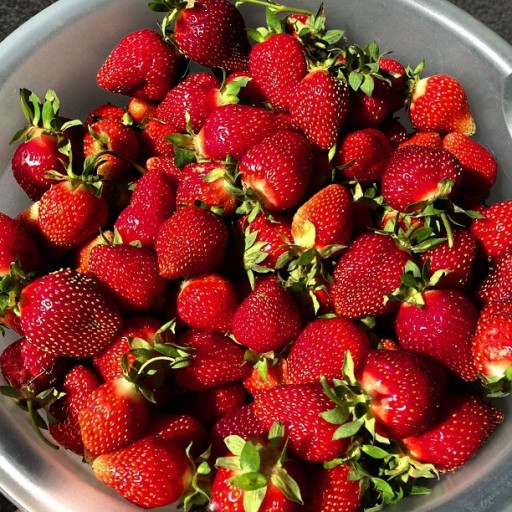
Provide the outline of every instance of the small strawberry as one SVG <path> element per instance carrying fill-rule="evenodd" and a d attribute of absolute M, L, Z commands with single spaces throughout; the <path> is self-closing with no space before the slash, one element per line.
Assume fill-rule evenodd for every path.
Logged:
<path fill-rule="evenodd" d="M 366 333 L 354 323 L 348 319 L 340 317 L 322 319 L 316 319 L 310 322 L 302 331 L 292 345 L 287 357 L 288 367 L 288 383 L 306 383 L 319 382 L 321 377 L 328 379 L 341 378 L 345 355 L 348 350 L 351 354 L 357 375 L 364 365 L 367 355 L 371 347 L 369 339 Z"/>
<path fill-rule="evenodd" d="M 159 33 L 150 29 L 142 29 L 131 33 L 122 38 L 109 54 L 98 71 L 97 76 L 97 83 L 101 88 L 116 93 L 147 100 L 161 100 L 176 81 L 179 75 L 182 62 L 182 58 L 173 46 L 167 43 Z"/>
<path fill-rule="evenodd" d="M 346 81 L 331 75 L 327 69 L 318 68 L 311 70 L 289 94 L 289 108 L 291 121 L 302 130 L 311 143 L 325 150 L 331 149 L 336 142 L 341 127 L 347 118 L 349 110 L 349 89 Z"/>
<path fill-rule="evenodd" d="M 448 392 L 445 396 L 442 410 L 439 418 L 433 426 L 421 435 L 409 437 L 400 441 L 403 447 L 411 457 L 422 462 L 433 464 L 438 471 L 446 472 L 451 471 L 463 465 L 475 455 L 503 420 L 503 414 L 497 407 L 486 402 L 478 396 L 472 394 Z"/>
<path fill-rule="evenodd" d="M 334 270 L 334 282 L 331 286 L 330 290 L 336 312 L 338 315 L 350 318 L 362 318 L 368 316 L 380 316 L 390 311 L 393 306 L 389 303 L 385 303 L 386 294 L 392 292 L 400 283 L 400 277 L 409 258 L 409 254 L 399 248 L 391 238 L 375 233 L 364 233 L 354 240 L 347 251 L 341 256 Z"/>
<path fill-rule="evenodd" d="M 411 95 L 409 109 L 409 117 L 415 128 L 421 131 L 433 131 L 441 133 L 446 133 L 454 131 L 470 136 L 475 132 L 475 125 L 463 85 L 455 78 L 448 75 L 440 74 L 414 80 L 411 85 Z"/>
<path fill-rule="evenodd" d="M 228 231 L 224 221 L 205 209 L 194 207 L 179 209 L 168 219 L 160 225 L 155 242 L 155 249 L 157 254 L 160 272 L 163 277 L 169 279 L 188 276 L 213 270 L 222 260 L 228 239 Z"/>
<path fill-rule="evenodd" d="M 88 127 L 92 125 L 98 121 L 104 119 L 115 119 L 122 122 L 126 115 L 127 111 L 123 108 L 121 106 L 109 103 L 104 103 L 97 106 L 90 110 L 86 117 L 84 121 L 84 125 L 88 130 Z"/>
<path fill-rule="evenodd" d="M 283 287 L 276 276 L 265 277 L 237 308 L 233 317 L 232 328 L 232 333 L 237 342 L 259 353 L 279 350 L 294 339 L 300 331 L 302 326 L 302 321 L 299 309 L 292 296 Z"/>
<path fill-rule="evenodd" d="M 427 147 L 433 147 L 439 149 L 443 149 L 443 137 L 439 133 L 431 131 L 427 132 L 418 131 L 409 135 L 406 140 L 405 140 L 399 144 L 399 147 L 404 147 L 413 145 L 417 145 Z"/>
<path fill-rule="evenodd" d="M 490 302 L 500 301 L 512 297 L 512 254 L 508 253 L 495 261 L 489 272 L 479 284 L 476 294 L 476 298 L 479 304 L 483 305 Z"/>
<path fill-rule="evenodd" d="M 103 231 L 90 239 L 74 252 L 73 257 L 74 268 L 79 272 L 86 274 L 90 272 L 90 257 L 92 249 L 97 245 L 104 245 L 113 243 L 114 239 L 114 233 L 108 229 L 107 231 Z"/>
<path fill-rule="evenodd" d="M 190 364 L 182 368 L 176 368 L 173 373 L 178 385 L 186 391 L 199 391 L 242 379 L 247 369 L 243 367 L 244 357 L 244 349 L 229 338 L 219 333 L 210 333 L 189 328 L 178 337 L 178 345 L 184 347 L 193 349 Z"/>
<path fill-rule="evenodd" d="M 287 360 L 283 357 L 278 357 L 272 352 L 260 355 L 249 350 L 245 356 L 246 361 L 252 364 L 253 366 L 248 377 L 243 380 L 243 386 L 254 396 L 275 386 L 289 383 L 288 372 L 288 367 Z"/>
<path fill-rule="evenodd" d="M 444 137 L 442 142 L 443 148 L 451 153 L 458 159 L 462 166 L 462 175 L 461 190 L 469 194 L 475 195 L 479 197 L 485 197 L 489 192 L 496 181 L 497 173 L 497 163 L 493 155 L 487 149 L 467 135 L 456 132 L 451 132 Z"/>
<path fill-rule="evenodd" d="M 209 273 L 189 278 L 182 283 L 177 299 L 177 312 L 180 318 L 190 327 L 211 332 L 230 333 L 232 320 L 238 305 L 238 300 L 236 292 L 229 280 L 219 274 Z"/>
<path fill-rule="evenodd" d="M 122 322 L 121 316 L 115 305 L 95 278 L 81 274 L 71 269 L 64 269 L 38 277 L 22 289 L 19 305 L 22 325 L 28 341 L 40 349 L 55 355 L 64 355 L 76 357 L 89 357 L 100 351 L 112 341 Z"/>
<path fill-rule="evenodd" d="M 147 120 L 151 118 L 155 117 L 157 105 L 160 102 L 152 100 L 146 100 L 138 98 L 131 98 L 128 102 L 126 109 L 126 113 L 130 116 L 132 120 L 136 123 L 142 124 Z"/>
<path fill-rule="evenodd" d="M 249 149 L 239 162 L 239 167 L 242 183 L 256 195 L 264 208 L 270 212 L 279 212 L 289 210 L 297 206 L 300 202 L 308 186 L 312 172 L 312 158 L 311 145 L 305 137 L 296 131 L 282 130 L 273 133 Z"/>
<path fill-rule="evenodd" d="M 171 138 L 176 132 L 175 127 L 156 118 L 152 117 L 143 121 L 139 126 L 136 132 L 138 144 L 138 150 L 137 161 L 143 164 L 150 158 L 154 156 L 163 156 L 168 157 L 174 160 L 175 155 L 174 148 Z"/>

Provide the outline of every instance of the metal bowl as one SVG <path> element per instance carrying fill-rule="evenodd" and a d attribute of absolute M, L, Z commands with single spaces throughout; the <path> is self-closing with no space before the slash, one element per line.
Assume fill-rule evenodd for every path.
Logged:
<path fill-rule="evenodd" d="M 426 68 L 422 76 L 444 72 L 456 76 L 466 88 L 477 125 L 477 140 L 493 152 L 500 166 L 500 176 L 493 195 L 494 200 L 512 196 L 512 47 L 483 25 L 456 7 L 442 0 L 417 1 L 406 0 L 325 0 L 329 25 L 344 28 L 349 40 L 363 45 L 375 39 L 383 51 L 393 50 L 395 56 L 405 64 L 415 65 L 422 59 L 426 59 Z M 10 161 L 14 148 L 8 144 L 11 136 L 24 123 L 19 105 L 18 92 L 21 87 L 29 88 L 42 97 L 49 87 L 56 91 L 61 101 L 61 113 L 83 119 L 91 108 L 105 101 L 117 102 L 121 99 L 105 93 L 96 86 L 95 75 L 100 64 L 123 35 L 144 26 L 155 27 L 159 18 L 148 10 L 146 0 L 60 0 L 24 24 L 0 44 L 0 211 L 13 216 L 29 203 L 11 176 Z M 0 487 L 20 508 L 30 512 L 126 512 L 140 510 L 97 482 L 89 467 L 78 458 L 63 450 L 55 451 L 41 443 L 32 432 L 26 415 L 6 398 L 0 401 Z M 416 499 L 409 498 L 389 511 L 503 512 L 512 509 L 512 423 L 509 419 L 512 398 L 500 402 L 508 417 L 490 441 L 473 460 L 460 470 L 442 477 L 430 496 Z M 241 7 L 249 27 L 263 22 L 261 8 Z M 315 10 L 319 4 L 315 1 L 292 0 L 297 6 L 306 5 Z M 1 350 L 15 337 L 7 335 L 0 343 Z"/>

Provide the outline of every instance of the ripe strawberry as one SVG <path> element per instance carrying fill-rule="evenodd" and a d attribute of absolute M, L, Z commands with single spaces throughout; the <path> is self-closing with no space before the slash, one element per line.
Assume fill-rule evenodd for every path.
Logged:
<path fill-rule="evenodd" d="M 512 296 L 512 254 L 507 253 L 502 257 L 496 260 L 489 272 L 479 284 L 476 295 L 479 304 L 484 304 L 503 300 Z"/>
<path fill-rule="evenodd" d="M 304 77 L 307 73 L 307 64 L 303 45 L 294 37 L 287 34 L 270 31 L 267 35 L 256 33 L 260 36 L 249 54 L 249 69 L 254 80 L 266 99 L 276 111 L 287 111 L 289 103 L 289 93 Z"/>
<path fill-rule="evenodd" d="M 469 194 L 475 195 L 479 197 L 485 197 L 489 192 L 496 181 L 497 173 L 497 163 L 492 154 L 483 146 L 468 136 L 457 132 L 450 132 L 442 140 L 443 148 L 451 153 L 458 159 L 462 166 L 462 175 L 461 190 Z"/>
<path fill-rule="evenodd" d="M 205 122 L 202 129 L 197 136 L 195 143 L 197 151 L 202 157 L 217 161 L 225 161 L 229 154 L 235 161 L 239 161 L 250 148 L 278 129 L 290 127 L 289 123 L 271 112 L 263 108 L 243 105 L 230 104 L 219 107 L 212 112 Z"/>
<path fill-rule="evenodd" d="M 130 168 L 130 162 L 134 162 L 137 156 L 137 150 L 138 140 L 134 130 L 130 127 L 125 125 L 122 121 L 112 118 L 103 118 L 90 125 L 88 133 L 84 137 L 84 157 L 90 157 L 99 156 L 99 160 L 96 170 L 97 174 L 101 176 L 106 180 L 116 180 L 125 175 Z M 107 151 L 115 153 L 103 153 Z"/>
<path fill-rule="evenodd" d="M 119 243 L 112 244 L 101 244 L 94 247 L 91 252 L 90 259 L 90 273 L 96 277 L 110 293 L 121 311 L 128 312 L 140 312 L 147 311 L 156 305 L 160 299 L 165 289 L 165 279 L 159 275 L 157 256 L 151 248 Z"/>
<path fill-rule="evenodd" d="M 244 70 L 248 68 L 248 56 L 250 48 L 246 33 L 245 22 L 237 8 L 227 0 L 195 0 L 183 7 L 178 1 L 174 7 L 171 2 L 163 2 L 169 10 L 173 9 L 166 22 L 167 26 L 175 19 L 173 38 L 180 52 L 193 61 L 206 67 L 215 67 L 222 68 L 232 71 Z"/>
<path fill-rule="evenodd" d="M 359 508 L 362 501 L 360 491 L 361 484 L 360 480 L 351 478 L 351 474 L 352 468 L 346 464 L 340 464 L 328 469 L 318 466 L 311 466 L 308 471 L 307 475 L 308 479 L 308 492 L 306 496 L 304 510 L 308 512 L 333 512 L 339 510 L 346 512 L 356 512 Z"/>
<path fill-rule="evenodd" d="M 273 352 L 261 355 L 255 354 L 255 362 L 246 352 L 246 359 L 253 364 L 250 374 L 243 381 L 243 386 L 254 396 L 275 386 L 289 383 L 287 360 L 283 357 L 277 357 Z"/>
<path fill-rule="evenodd" d="M 439 149 L 443 149 L 443 137 L 439 133 L 435 132 L 423 132 L 419 131 L 412 134 L 408 136 L 409 137 L 398 146 L 403 147 L 414 145 L 417 145 L 427 147 L 433 147 Z"/>
<path fill-rule="evenodd" d="M 503 419 L 503 414 L 497 407 L 486 402 L 476 395 L 471 394 L 450 392 L 445 395 L 441 414 L 434 426 L 424 433 L 418 436 L 413 436 L 402 440 L 401 443 L 411 457 L 422 462 L 433 464 L 437 470 L 442 472 L 451 471 L 463 465 L 474 456 L 491 435 Z"/>
<path fill-rule="evenodd" d="M 64 355 L 76 357 L 89 357 L 100 351 L 111 342 L 121 325 L 122 319 L 116 307 L 95 278 L 81 274 L 71 269 L 63 269 L 39 277 L 26 286 L 22 291 L 19 303 L 22 327 L 26 334 L 27 340 L 41 350 L 45 350 L 54 355 Z"/>
<path fill-rule="evenodd" d="M 402 122 L 397 118 L 393 117 L 384 121 L 379 127 L 382 132 L 387 136 L 392 145 L 394 149 L 406 140 L 408 136 L 407 130 Z"/>
<path fill-rule="evenodd" d="M 157 105 L 160 102 L 152 100 L 146 100 L 138 98 L 131 98 L 128 102 L 126 107 L 126 111 L 134 122 L 139 124 L 143 123 L 150 118 L 155 117 Z"/>
<path fill-rule="evenodd" d="M 400 211 L 411 211 L 418 208 L 417 203 L 431 202 L 439 198 L 453 197 L 460 185 L 462 170 L 459 162 L 452 154 L 445 150 L 414 145 L 395 150 L 382 177 L 382 194 L 386 202 L 393 208 Z M 451 180 L 452 184 L 444 185 L 445 180 Z"/>
<path fill-rule="evenodd" d="M 178 78 L 182 62 L 182 58 L 172 45 L 168 44 L 159 33 L 150 29 L 143 29 L 131 33 L 122 38 L 109 54 L 97 73 L 97 82 L 100 87 L 111 92 L 147 100 L 161 100 Z"/>
<path fill-rule="evenodd" d="M 173 144 L 169 138 L 176 133 L 174 126 L 152 117 L 143 121 L 136 133 L 138 142 L 138 150 L 137 161 L 143 164 L 150 158 L 154 156 L 165 156 L 174 160 L 175 154 Z"/>
<path fill-rule="evenodd" d="M 49 406 L 49 413 L 58 421 L 49 423 L 49 431 L 53 439 L 61 446 L 77 454 L 84 455 L 84 450 L 78 418 L 79 413 L 89 396 L 101 383 L 100 379 L 93 370 L 86 366 L 77 364 L 67 373 L 62 386 L 62 391 L 66 394 L 61 398 Z"/>
<path fill-rule="evenodd" d="M 356 180 L 363 185 L 371 184 L 380 180 L 386 168 L 388 162 L 393 152 L 393 148 L 388 138 L 382 131 L 372 128 L 366 128 L 351 132 L 341 137 L 333 160 L 338 167 L 339 174 L 346 180 Z"/>
<path fill-rule="evenodd" d="M 276 276 L 271 275 L 262 280 L 237 308 L 233 317 L 232 328 L 232 333 L 237 342 L 259 353 L 279 350 L 295 338 L 300 332 L 302 325 L 301 315 L 297 305 L 291 295 L 283 287 Z"/>
<path fill-rule="evenodd" d="M 122 377 L 115 380 L 105 382 L 95 389 L 86 399 L 79 411 L 78 418 L 84 447 L 87 451 L 95 456 L 116 451 L 140 439 L 147 424 L 148 416 L 148 403 L 142 394 L 133 383 Z"/>
<path fill-rule="evenodd" d="M 334 405 L 324 392 L 320 383 L 309 384 L 291 384 L 276 386 L 254 397 L 253 408 L 255 415 L 265 428 L 270 429 L 276 421 L 283 423 L 286 429 L 290 453 L 302 460 L 310 462 L 326 462 L 343 454 L 349 446 L 349 439 L 332 439 L 338 426 L 326 421 L 321 414 L 334 408 Z"/>
<path fill-rule="evenodd" d="M 103 454 L 96 458 L 92 464 L 92 468 L 97 478 L 106 485 L 120 493 L 123 497 L 139 506 L 147 509 L 155 507 L 167 506 L 177 501 L 187 490 L 192 482 L 193 468 L 183 448 L 172 440 L 156 436 L 147 436 L 115 452 Z"/>
<path fill-rule="evenodd" d="M 183 171 L 175 165 L 173 157 L 165 156 L 159 155 L 161 156 L 152 156 L 146 160 L 146 168 L 147 172 L 151 171 L 156 169 L 164 173 L 164 174 L 171 182 L 175 190 L 183 176 Z"/>
<path fill-rule="evenodd" d="M 288 365 L 288 382 L 296 384 L 318 382 L 322 376 L 328 380 L 342 378 L 342 371 L 346 352 L 349 351 L 352 357 L 357 375 L 364 365 L 368 353 L 371 347 L 369 339 L 366 333 L 354 323 L 348 319 L 340 317 L 322 319 L 316 319 L 310 322 L 302 331 L 292 345 L 287 357 Z"/>
<path fill-rule="evenodd" d="M 227 85 L 236 80 L 242 78 L 244 81 L 249 80 L 243 88 L 239 90 L 238 96 L 240 100 L 240 103 L 248 105 L 261 106 L 265 102 L 265 98 L 259 87 L 254 80 L 251 74 L 247 69 L 243 71 L 238 71 L 230 73 L 226 78 L 225 84 Z"/>
<path fill-rule="evenodd" d="M 344 246 L 348 244 L 351 237 L 354 219 L 353 202 L 351 192 L 345 187 L 338 184 L 331 184 L 321 189 L 298 208 L 293 217 L 291 229 L 294 243 L 305 249 L 314 248 L 319 251 L 327 246 L 334 245 Z"/>
<path fill-rule="evenodd" d="M 286 130 L 280 130 L 271 134 L 248 150 L 239 162 L 239 170 L 243 184 L 251 189 L 257 197 L 265 209 L 271 212 L 277 212 L 289 210 L 297 206 L 300 202 L 308 186 L 312 172 L 312 158 L 311 145 L 305 137 L 297 132 Z"/>
<path fill-rule="evenodd" d="M 222 260 L 228 239 L 228 230 L 223 220 L 203 208 L 191 207 L 178 210 L 160 225 L 155 242 L 155 249 L 157 254 L 160 272 L 163 277 L 169 279 L 188 276 L 213 270 Z"/>
<path fill-rule="evenodd" d="M 108 229 L 107 231 L 103 231 L 90 239 L 74 252 L 73 257 L 74 268 L 79 272 L 85 274 L 90 273 L 90 257 L 92 249 L 97 245 L 104 245 L 113 243 L 114 239 L 114 233 Z"/>
<path fill-rule="evenodd" d="M 242 367 L 244 359 L 244 349 L 235 343 L 229 338 L 219 333 L 211 333 L 190 329 L 183 332 L 178 338 L 178 345 L 194 349 L 189 366 L 181 368 L 176 368 L 173 373 L 179 386 L 188 391 L 199 391 L 241 379 L 246 371 L 246 367 Z"/>
<path fill-rule="evenodd" d="M 230 333 L 233 316 L 238 305 L 238 300 L 236 292 L 229 280 L 218 274 L 208 273 L 186 279 L 182 284 L 177 299 L 177 313 L 184 322 L 191 327 L 210 332 L 220 332 L 225 334 Z"/>
<path fill-rule="evenodd" d="M 479 211 L 483 217 L 474 220 L 471 225 L 470 230 L 477 240 L 479 254 L 484 257 L 492 260 L 496 260 L 505 255 L 512 246 L 512 230 L 509 228 L 512 209 L 512 201 L 508 200 L 498 201 Z"/>
<path fill-rule="evenodd" d="M 86 129 L 98 121 L 104 119 L 115 119 L 119 121 L 123 121 L 127 111 L 123 108 L 121 106 L 109 103 L 104 103 L 97 106 L 90 110 L 86 117 L 84 121 L 84 125 Z"/>
<path fill-rule="evenodd" d="M 409 117 L 415 128 L 421 131 L 433 131 L 441 133 L 446 133 L 454 131 L 470 136 L 475 132 L 475 125 L 463 85 L 455 78 L 449 75 L 437 74 L 413 82 L 409 110 Z"/>
<path fill-rule="evenodd" d="M 349 89 L 346 81 L 332 76 L 327 69 L 318 68 L 311 70 L 289 94 L 289 108 L 291 121 L 302 130 L 310 142 L 327 151 L 335 144 L 340 129 L 348 116 L 349 108 Z"/>
<path fill-rule="evenodd" d="M 334 282 L 331 286 L 330 290 L 336 312 L 338 315 L 350 318 L 362 318 L 366 316 L 380 316 L 390 311 L 394 307 L 389 303 L 385 303 L 386 294 L 392 292 L 400 283 L 400 277 L 409 258 L 409 254 L 399 248 L 391 238 L 375 233 L 364 233 L 354 240 L 347 251 L 341 256 L 334 270 Z"/>

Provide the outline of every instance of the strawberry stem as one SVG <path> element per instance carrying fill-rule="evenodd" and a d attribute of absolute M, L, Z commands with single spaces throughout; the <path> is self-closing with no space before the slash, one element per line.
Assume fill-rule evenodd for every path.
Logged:
<path fill-rule="evenodd" d="M 261 5 L 267 8 L 273 12 L 277 14 L 287 12 L 307 15 L 312 16 L 314 13 L 308 10 L 292 7 L 283 6 L 273 2 L 264 0 L 238 0 L 235 5 L 237 8 L 241 5 L 249 3 L 250 4 Z"/>
<path fill-rule="evenodd" d="M 38 417 L 40 421 L 40 416 L 34 406 L 33 400 L 27 400 L 26 405 L 30 420 L 32 426 L 37 435 L 45 444 L 54 449 L 60 449 L 57 445 L 53 443 L 42 434 L 40 426 L 38 422 Z"/>
<path fill-rule="evenodd" d="M 448 245 L 451 249 L 453 246 L 453 233 L 449 219 L 445 211 L 440 214 L 440 218 L 442 222 L 446 232 L 446 236 L 448 244 Z"/>

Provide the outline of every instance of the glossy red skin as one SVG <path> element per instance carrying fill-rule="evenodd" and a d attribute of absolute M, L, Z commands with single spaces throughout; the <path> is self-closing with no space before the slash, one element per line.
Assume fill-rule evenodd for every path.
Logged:
<path fill-rule="evenodd" d="M 479 284 L 476 294 L 476 298 L 479 305 L 484 305 L 491 302 L 500 301 L 512 297 L 512 254 L 508 254 L 497 259 L 487 275 Z"/>
<path fill-rule="evenodd" d="M 475 306 L 467 296 L 455 290 L 441 290 L 433 289 L 425 291 L 423 295 L 425 304 L 422 308 L 406 303 L 401 303 L 395 319 L 395 330 L 398 341 L 404 349 L 430 357 L 466 381 L 473 381 L 478 377 L 471 353 L 471 339 L 474 334 L 478 317 Z"/>

